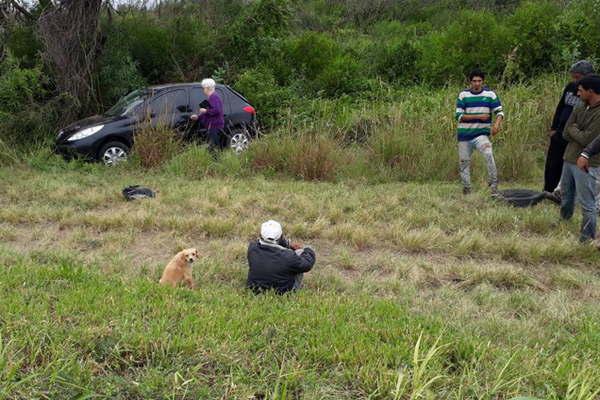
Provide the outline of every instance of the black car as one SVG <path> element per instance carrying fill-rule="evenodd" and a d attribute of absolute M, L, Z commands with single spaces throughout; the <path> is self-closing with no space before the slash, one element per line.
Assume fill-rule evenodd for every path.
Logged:
<path fill-rule="evenodd" d="M 103 114 L 78 121 L 60 131 L 56 139 L 55 150 L 66 158 L 81 157 L 93 160 L 98 160 L 110 165 L 126 159 L 134 142 L 135 131 L 149 124 L 154 125 L 161 123 L 171 128 L 186 139 L 203 141 L 207 140 L 207 130 L 197 122 L 190 119 L 207 100 L 200 83 L 183 83 L 147 87 L 133 92 L 122 98 L 111 108 Z M 255 108 L 241 95 L 227 85 L 217 85 L 216 90 L 223 102 L 225 118 L 224 138 L 225 144 L 236 152 L 240 152 L 247 148 L 250 140 L 258 134 Z"/>

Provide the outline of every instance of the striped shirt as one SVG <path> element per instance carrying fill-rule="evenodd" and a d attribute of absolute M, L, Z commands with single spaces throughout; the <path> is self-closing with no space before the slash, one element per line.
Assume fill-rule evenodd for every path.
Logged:
<path fill-rule="evenodd" d="M 492 120 L 492 114 L 499 116 L 504 116 L 500 100 L 496 93 L 486 88 L 480 92 L 475 94 L 471 89 L 466 89 L 461 92 L 458 97 L 456 107 L 456 118 L 458 122 L 457 137 L 459 141 L 469 141 L 481 135 L 490 135 Z M 466 121 L 462 121 L 463 115 L 472 115 L 475 114 L 484 114 L 488 117 L 481 119 L 477 119 Z"/>

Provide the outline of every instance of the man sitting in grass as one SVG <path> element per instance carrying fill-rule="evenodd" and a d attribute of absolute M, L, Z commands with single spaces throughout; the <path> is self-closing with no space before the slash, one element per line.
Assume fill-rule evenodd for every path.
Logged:
<path fill-rule="evenodd" d="M 485 157 L 488 171 L 488 181 L 492 194 L 496 196 L 498 183 L 497 171 L 492 149 L 492 145 L 489 139 L 490 134 L 495 135 L 501 130 L 502 122 L 504 116 L 500 100 L 496 94 L 484 86 L 485 74 L 479 70 L 473 70 L 469 75 L 470 87 L 459 93 L 456 108 L 456 118 L 458 122 L 457 134 L 460 165 L 459 163 L 460 176 L 462 181 L 464 194 L 469 194 L 471 190 L 470 170 L 471 154 L 475 148 Z M 492 127 L 492 115 L 496 116 L 495 122 Z"/>
<path fill-rule="evenodd" d="M 291 244 L 284 238 L 281 223 L 271 220 L 262 224 L 259 239 L 250 243 L 247 254 L 249 268 L 247 286 L 256 293 L 271 289 L 280 294 L 300 289 L 304 273 L 310 271 L 314 265 L 316 258 L 315 252 L 309 247 L 303 247 L 298 244 Z"/>
<path fill-rule="evenodd" d="M 597 189 L 597 181 L 600 177 L 600 154 L 593 155 L 593 149 L 585 152 L 584 148 L 592 143 L 600 134 L 600 75 L 589 75 L 578 81 L 578 95 L 584 105 L 575 108 L 565 126 L 563 136 L 568 142 L 564 155 L 564 161 L 561 179 L 562 198 L 561 205 L 561 218 L 570 219 L 574 213 L 575 199 L 581 204 L 583 217 L 580 234 L 580 242 L 586 242 L 595 238 L 597 213 L 596 205 Z M 579 161 L 580 168 L 576 165 Z"/>

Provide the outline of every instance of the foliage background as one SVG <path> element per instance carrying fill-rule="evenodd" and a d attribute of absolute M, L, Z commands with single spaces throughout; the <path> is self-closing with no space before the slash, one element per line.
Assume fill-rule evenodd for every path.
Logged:
<path fill-rule="evenodd" d="M 92 95 L 88 99 L 57 89 L 57 71 L 48 63 L 38 27 L 40 18 L 52 10 L 52 1 L 32 2 L 28 18 L 2 18 L 2 59 L 0 63 L 0 139 L 8 146 L 30 149 L 33 144 L 46 145 L 61 126 L 73 119 L 104 111 L 122 95 L 140 86 L 167 82 L 194 81 L 210 76 L 239 90 L 257 107 L 263 131 L 286 135 L 315 134 L 333 142 L 318 148 L 354 152 L 347 146 L 362 145 L 361 161 L 374 152 L 383 156 L 384 164 L 402 166 L 397 160 L 415 159 L 414 171 L 425 166 L 420 153 L 426 145 L 435 145 L 443 161 L 430 175 L 443 180 L 454 175 L 455 165 L 447 144 L 452 143 L 452 122 L 446 119 L 452 112 L 455 93 L 465 82 L 464 73 L 477 66 L 489 73 L 488 83 L 504 98 L 509 122 L 520 130 L 505 140 L 517 151 L 513 155 L 535 163 L 525 152 L 545 146 L 545 132 L 569 65 L 582 57 L 595 61 L 600 54 L 600 3 L 596 0 L 546 1 L 456 0 L 382 0 L 367 2 L 352 0 L 232 0 L 167 0 L 151 6 L 143 2 L 104 3 L 100 16 L 98 45 L 91 78 Z M 520 108 L 531 99 L 544 112 L 532 121 L 516 119 L 530 115 Z M 531 170 L 510 164 L 506 178 L 531 178 Z M 421 173 L 395 173 L 396 177 L 421 179 Z M 409 97 L 415 106 L 406 103 Z"/>

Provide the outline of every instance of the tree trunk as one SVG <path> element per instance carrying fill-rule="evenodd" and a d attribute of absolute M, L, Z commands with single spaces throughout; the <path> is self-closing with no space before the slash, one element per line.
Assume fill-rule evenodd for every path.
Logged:
<path fill-rule="evenodd" d="M 57 2 L 56 6 L 46 10 L 38 22 L 40 37 L 44 45 L 43 59 L 54 71 L 55 82 L 59 92 L 68 94 L 74 97 L 79 103 L 81 111 L 88 110 L 94 98 L 93 73 L 98 52 L 100 34 L 99 23 L 102 0 L 63 0 Z M 77 110 L 68 110 L 68 117 L 74 118 L 78 114 Z"/>

